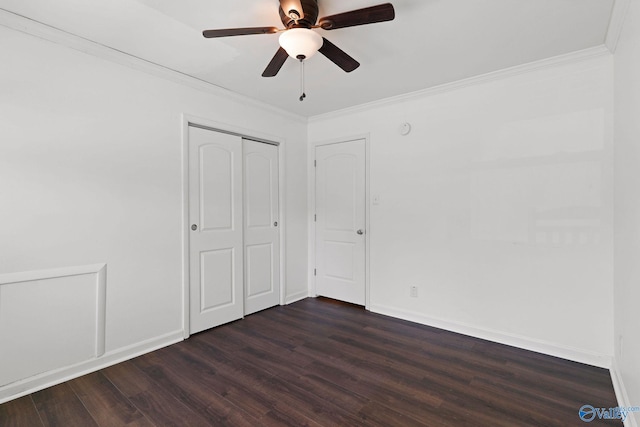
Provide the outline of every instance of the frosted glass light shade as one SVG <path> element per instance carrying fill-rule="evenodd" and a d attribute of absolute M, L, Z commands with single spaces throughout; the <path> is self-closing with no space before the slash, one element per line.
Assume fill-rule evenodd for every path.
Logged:
<path fill-rule="evenodd" d="M 291 57 L 297 59 L 301 54 L 307 59 L 314 55 L 323 45 L 323 41 L 322 37 L 312 30 L 304 28 L 296 28 L 285 31 L 279 36 L 279 42 L 281 46 Z"/>

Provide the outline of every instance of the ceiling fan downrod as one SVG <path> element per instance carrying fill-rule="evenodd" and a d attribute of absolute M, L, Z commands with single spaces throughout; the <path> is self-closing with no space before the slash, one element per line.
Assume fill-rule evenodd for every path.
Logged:
<path fill-rule="evenodd" d="M 304 62 L 305 56 L 303 55 L 298 55 L 297 60 L 298 58 L 300 62 L 301 78 L 300 82 L 301 86 L 301 94 L 299 98 L 299 101 L 303 102 L 306 97 L 305 89 L 304 70 Z"/>

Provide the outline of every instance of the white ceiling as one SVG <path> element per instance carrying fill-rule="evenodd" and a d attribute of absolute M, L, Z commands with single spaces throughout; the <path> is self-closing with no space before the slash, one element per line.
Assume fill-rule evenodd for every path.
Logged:
<path fill-rule="evenodd" d="M 392 0 L 397 13 L 394 21 L 331 31 L 316 30 L 361 63 L 361 68 L 347 74 L 319 53 L 306 62 L 306 101 L 299 102 L 299 64 L 290 58 L 275 78 L 264 78 L 260 75 L 278 48 L 278 34 L 245 36 L 219 39 L 204 39 L 200 32 L 205 29 L 253 26 L 282 26 L 278 14 L 278 0 L 0 0 L 0 8 L 199 79 L 303 116 L 312 116 L 426 88 L 604 44 L 615 0 Z M 385 0 L 319 0 L 320 17 L 382 3 Z"/>

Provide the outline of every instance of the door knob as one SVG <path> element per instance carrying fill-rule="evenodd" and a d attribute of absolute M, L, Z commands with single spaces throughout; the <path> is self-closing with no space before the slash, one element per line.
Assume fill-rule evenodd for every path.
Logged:
<path fill-rule="evenodd" d="M 196 231 L 198 227 L 197 226 L 196 224 L 193 224 L 191 227 L 192 230 L 195 231 Z"/>
<path fill-rule="evenodd" d="M 357 234 L 359 235 L 363 235 L 364 233 L 365 232 L 361 229 L 359 229 L 358 231 L 357 229 Z"/>

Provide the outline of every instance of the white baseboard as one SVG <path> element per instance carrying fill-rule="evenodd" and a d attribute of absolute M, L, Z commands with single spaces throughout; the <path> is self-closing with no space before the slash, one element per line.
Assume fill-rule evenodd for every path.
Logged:
<path fill-rule="evenodd" d="M 309 295 L 307 291 L 303 291 L 295 294 L 290 295 L 286 297 L 285 301 L 285 305 L 291 304 L 301 300 L 305 299 L 310 296 Z"/>
<path fill-rule="evenodd" d="M 64 382 L 81 376 L 162 348 L 174 344 L 183 340 L 183 331 L 181 330 L 167 334 L 109 352 L 106 352 L 103 356 L 53 371 L 46 372 L 23 380 L 8 384 L 0 388 L 0 404 Z"/>
<path fill-rule="evenodd" d="M 614 360 L 611 367 L 610 372 L 613 385 L 619 407 L 627 408 L 633 406 L 629 399 L 621 374 L 618 366 L 615 360 Z M 624 427 L 638 427 L 638 413 L 629 413 L 624 422 Z"/>
<path fill-rule="evenodd" d="M 594 366 L 610 369 L 612 364 L 612 357 L 608 355 L 560 345 L 513 334 L 478 327 L 466 324 L 431 317 L 418 313 L 381 305 L 371 304 L 370 311 L 433 327 L 519 348 L 553 356 Z"/>

